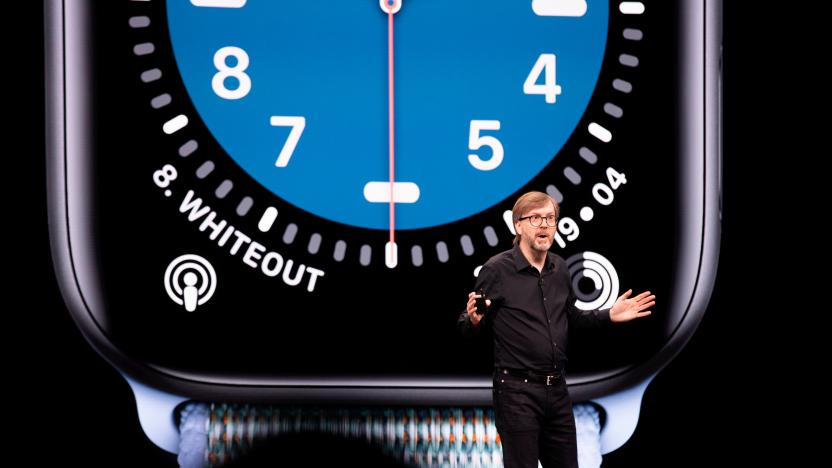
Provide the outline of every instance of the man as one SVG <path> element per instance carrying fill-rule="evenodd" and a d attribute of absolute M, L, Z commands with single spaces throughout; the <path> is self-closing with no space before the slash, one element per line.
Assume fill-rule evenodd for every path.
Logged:
<path fill-rule="evenodd" d="M 458 325 L 463 334 L 473 334 L 489 324 L 493 329 L 495 366 L 494 393 L 495 422 L 502 443 L 504 464 L 507 468 L 520 467 L 536 468 L 539 459 L 543 467 L 578 467 L 575 423 L 564 375 L 569 326 L 597 327 L 612 322 L 624 322 L 650 315 L 655 297 L 648 291 L 631 298 L 632 289 L 621 295 L 610 309 L 583 311 L 576 307 L 572 283 L 565 260 L 549 250 L 553 242 L 559 210 L 557 203 L 544 192 L 529 192 L 519 197 L 512 211 L 516 235 L 513 248 L 491 258 L 481 267 L 475 289 L 486 296 L 486 311 L 477 310 L 474 292 L 470 293 L 466 311 L 459 318 Z"/>

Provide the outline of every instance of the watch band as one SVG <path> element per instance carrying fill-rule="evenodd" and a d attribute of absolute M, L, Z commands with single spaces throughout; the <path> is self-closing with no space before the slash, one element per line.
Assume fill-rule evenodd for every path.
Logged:
<path fill-rule="evenodd" d="M 493 409 L 489 407 L 362 408 L 338 408 L 294 407 L 190 403 L 180 412 L 180 449 L 178 460 L 182 468 L 218 467 L 243 455 L 259 440 L 282 434 L 311 433 L 327 433 L 365 441 L 391 456 L 409 465 L 420 466 L 502 466 L 502 448 L 494 422 Z M 577 404 L 573 407 L 576 423 L 579 465 L 583 468 L 600 468 L 600 417 L 597 409 L 591 404 Z"/>
<path fill-rule="evenodd" d="M 575 418 L 576 428 L 578 459 L 579 468 L 600 468 L 602 462 L 601 443 L 601 420 L 599 411 L 595 405 L 585 403 L 573 405 L 573 411 Z"/>

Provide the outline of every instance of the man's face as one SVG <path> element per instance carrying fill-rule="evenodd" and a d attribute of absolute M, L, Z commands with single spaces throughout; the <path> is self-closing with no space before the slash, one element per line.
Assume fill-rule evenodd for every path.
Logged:
<path fill-rule="evenodd" d="M 516 231 L 521 237 L 520 242 L 526 244 L 532 251 L 545 252 L 551 248 L 553 241 L 553 236 L 557 229 L 553 226 L 548 226 L 546 219 L 541 219 L 540 225 L 535 227 L 530 223 L 530 219 L 523 219 L 514 224 Z M 551 215 L 555 215 L 554 207 L 549 201 L 536 207 L 532 207 L 522 214 L 520 218 L 536 215 L 546 218 Z"/>

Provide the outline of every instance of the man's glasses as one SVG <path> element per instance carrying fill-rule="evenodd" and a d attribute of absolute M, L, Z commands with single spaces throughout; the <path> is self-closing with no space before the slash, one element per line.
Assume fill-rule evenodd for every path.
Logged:
<path fill-rule="evenodd" d="M 520 220 L 528 219 L 530 224 L 534 227 L 540 227 L 543 219 L 545 219 L 548 226 L 552 227 L 556 227 L 556 215 L 549 215 L 545 217 L 542 217 L 538 215 L 532 215 L 530 216 L 522 217 L 518 219 Z"/>

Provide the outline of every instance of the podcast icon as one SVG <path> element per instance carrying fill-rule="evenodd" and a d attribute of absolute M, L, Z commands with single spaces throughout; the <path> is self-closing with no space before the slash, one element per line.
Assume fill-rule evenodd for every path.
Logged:
<path fill-rule="evenodd" d="M 169 264 L 165 272 L 164 285 L 169 297 L 177 304 L 184 306 L 187 312 L 194 312 L 198 305 L 203 305 L 213 296 L 217 281 L 216 273 L 212 265 L 203 257 L 193 254 L 186 254 L 178 257 Z"/>

